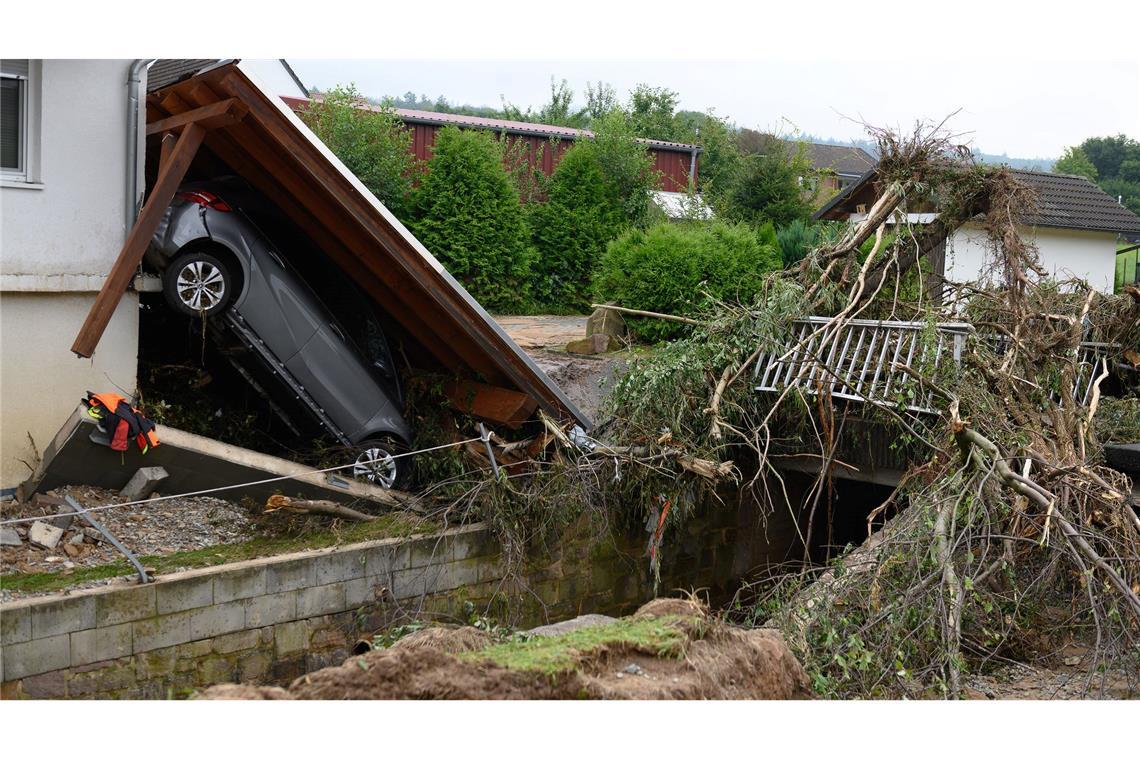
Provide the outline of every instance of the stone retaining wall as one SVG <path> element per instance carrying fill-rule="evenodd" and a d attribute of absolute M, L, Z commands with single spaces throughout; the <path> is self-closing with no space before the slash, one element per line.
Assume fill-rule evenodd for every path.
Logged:
<path fill-rule="evenodd" d="M 394 623 L 425 617 L 464 623 L 468 609 L 486 610 L 519 626 L 534 625 L 592 612 L 625 614 L 653 595 L 644 552 L 647 535 L 639 525 L 616 536 L 592 537 L 582 522 L 542 549 L 508 582 L 497 542 L 481 524 L 423 536 L 383 540 L 263 559 L 167 575 L 148 585 L 122 584 L 0 605 L 0 678 L 3 698 L 40 697 L 168 698 L 184 696 L 196 688 L 227 681 L 284 683 L 304 673 L 344 660 L 357 640 Z M 706 588 L 722 594 L 759 555 L 745 535 L 756 508 L 743 503 L 718 507 L 668 537 L 663 551 L 661 591 L 668 594 L 677 588 Z"/>

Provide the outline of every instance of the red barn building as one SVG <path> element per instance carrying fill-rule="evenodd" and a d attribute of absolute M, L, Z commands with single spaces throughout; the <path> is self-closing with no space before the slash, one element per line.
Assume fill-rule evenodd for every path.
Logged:
<path fill-rule="evenodd" d="M 418 160 L 425 161 L 430 159 L 437 132 L 445 126 L 452 125 L 467 129 L 479 129 L 508 134 L 513 140 L 525 140 L 528 144 L 528 154 L 533 165 L 541 155 L 541 170 L 546 176 L 550 176 L 562 155 L 574 140 L 593 138 L 592 132 L 568 127 L 411 109 L 393 109 L 395 113 L 413 133 L 412 151 Z M 698 157 L 701 151 L 700 146 L 664 141 L 641 139 L 654 161 L 654 169 L 660 174 L 660 191 L 684 193 L 690 189 L 690 180 L 695 184 L 698 173 Z M 284 97 L 285 101 L 295 110 L 302 110 L 308 101 L 298 98 Z M 381 106 L 366 106 L 372 110 L 381 111 Z"/>

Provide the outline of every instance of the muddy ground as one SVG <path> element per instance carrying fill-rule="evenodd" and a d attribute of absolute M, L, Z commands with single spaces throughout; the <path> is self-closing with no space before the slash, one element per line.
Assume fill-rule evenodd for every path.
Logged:
<path fill-rule="evenodd" d="M 617 378 L 628 367 L 628 355 L 625 351 L 599 355 L 583 355 L 569 354 L 564 350 L 567 343 L 586 336 L 586 316 L 556 316 L 540 315 L 500 317 L 495 319 L 508 334 L 567 395 L 574 404 L 590 419 L 597 421 L 603 400 Z"/>
<path fill-rule="evenodd" d="M 657 620 L 681 634 L 679 648 L 655 652 L 653 644 L 607 641 L 604 632 L 616 625 L 603 622 L 595 627 L 597 642 L 593 647 L 567 650 L 572 664 L 556 671 L 502 665 L 490 655 L 497 650 L 486 633 L 471 628 L 433 629 L 436 633 L 405 638 L 390 648 L 350 657 L 340 666 L 323 669 L 295 680 L 287 689 L 228 684 L 212 687 L 200 695 L 206 699 L 805 699 L 812 697 L 805 672 L 776 631 L 739 629 L 714 620 L 703 606 L 686 600 L 657 599 L 640 608 L 629 620 Z M 573 634 L 564 632 L 549 638 L 554 643 Z M 527 647 L 530 642 L 510 645 Z"/>

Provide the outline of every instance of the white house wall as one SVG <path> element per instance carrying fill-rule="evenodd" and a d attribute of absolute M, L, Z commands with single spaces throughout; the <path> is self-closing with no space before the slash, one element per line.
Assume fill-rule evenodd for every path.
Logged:
<path fill-rule="evenodd" d="M 1079 278 L 1087 280 L 1092 287 L 1107 293 L 1112 293 L 1115 270 L 1116 235 L 1112 233 L 1040 227 L 1022 230 L 1023 236 L 1036 243 L 1041 264 L 1048 274 L 1058 279 Z M 954 232 L 948 241 L 945 272 L 948 279 L 958 283 L 976 281 L 991 273 L 993 268 L 993 249 L 984 230 L 974 225 L 965 225 Z"/>
<path fill-rule="evenodd" d="M 93 359 L 80 360 L 69 349 L 125 239 L 125 194 L 128 60 L 43 60 L 39 87 L 41 113 L 39 175 L 35 184 L 21 186 L 6 182 L 0 188 L 0 395 L 0 489 L 10 490 L 29 474 L 21 459 L 33 463 L 36 448 L 41 452 L 87 390 L 118 392 L 127 396 L 136 386 L 138 335 L 138 298 L 130 292 L 120 303 Z"/>

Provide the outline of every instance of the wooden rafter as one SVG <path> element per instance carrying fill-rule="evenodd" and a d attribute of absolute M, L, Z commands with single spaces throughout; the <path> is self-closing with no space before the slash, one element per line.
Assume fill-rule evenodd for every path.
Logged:
<path fill-rule="evenodd" d="M 167 160 L 161 168 L 155 185 L 127 239 L 74 342 L 71 350 L 80 357 L 86 358 L 92 355 L 118 304 L 131 281 L 164 212 L 170 203 L 206 133 L 206 129 L 194 121 L 185 126 Z"/>

